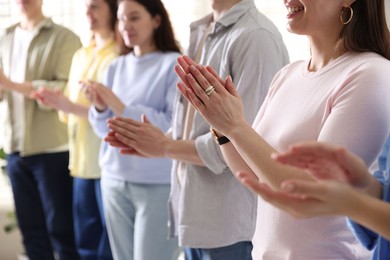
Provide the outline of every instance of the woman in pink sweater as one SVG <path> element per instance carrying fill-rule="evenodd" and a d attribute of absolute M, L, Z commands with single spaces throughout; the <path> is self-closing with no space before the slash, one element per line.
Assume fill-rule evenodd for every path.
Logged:
<path fill-rule="evenodd" d="M 383 0 L 315 0 L 284 0 L 288 13 L 288 30 L 293 33 L 307 36 L 310 42 L 312 55 L 310 61 L 299 61 L 285 67 L 274 78 L 267 97 L 258 114 L 257 118 L 252 126 L 247 123 L 243 114 L 241 101 L 229 77 L 224 81 L 210 68 L 197 65 L 187 57 L 178 58 L 180 66 L 175 69 L 183 82 L 178 85 L 183 94 L 214 128 L 212 132 L 219 143 L 225 158 L 233 172 L 244 171 L 255 175 L 273 189 L 279 189 L 281 181 L 292 178 L 311 179 L 303 170 L 280 164 L 271 159 L 271 154 L 286 150 L 289 145 L 301 141 L 313 140 L 339 144 L 361 157 L 370 166 L 378 155 L 387 135 L 390 125 L 390 87 L 388 79 L 390 64 L 386 56 L 388 33 L 385 18 Z M 347 227 L 344 219 L 337 217 L 321 217 L 312 219 L 298 220 L 259 198 L 257 225 L 254 241 L 254 259 L 282 259 L 367 259 L 370 253 L 361 247 Z"/>

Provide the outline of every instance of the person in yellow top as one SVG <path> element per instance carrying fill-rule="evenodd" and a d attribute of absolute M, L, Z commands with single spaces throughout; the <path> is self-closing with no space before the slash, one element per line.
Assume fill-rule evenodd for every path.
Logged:
<path fill-rule="evenodd" d="M 67 123 L 68 129 L 70 158 L 69 163 L 69 171 L 74 178 L 73 191 L 73 209 L 76 246 L 81 259 L 112 259 L 103 213 L 100 186 L 100 169 L 98 163 L 98 153 L 101 141 L 94 133 L 88 121 L 88 111 L 90 103 L 85 97 L 82 90 L 83 82 L 88 81 L 101 82 L 107 67 L 120 53 L 115 36 L 117 0 L 86 0 L 86 14 L 92 34 L 92 39 L 89 45 L 78 50 L 73 57 L 68 84 L 64 92 L 57 90 L 50 90 L 42 87 L 33 93 L 33 97 L 47 106 L 58 110 L 61 120 Z"/>

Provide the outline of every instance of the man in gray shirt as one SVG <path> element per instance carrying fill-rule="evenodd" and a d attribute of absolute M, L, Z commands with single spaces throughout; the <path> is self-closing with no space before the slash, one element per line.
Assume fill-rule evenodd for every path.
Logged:
<path fill-rule="evenodd" d="M 179 236 L 179 244 L 185 248 L 186 259 L 203 259 L 222 260 L 251 259 L 252 245 L 251 241 L 255 230 L 257 198 L 236 180 L 224 160 L 219 147 L 210 133 L 210 126 L 182 97 L 178 96 L 174 111 L 171 135 L 165 135 L 144 118 L 142 123 L 129 119 L 119 118 L 111 120 L 109 124 L 115 135 L 111 135 L 105 140 L 116 146 L 121 147 L 123 153 L 154 157 L 166 157 L 174 159 L 172 171 L 172 183 L 169 204 L 170 217 L 169 222 L 171 234 Z M 288 63 L 288 54 L 280 34 L 270 20 L 257 10 L 253 0 L 212 0 L 213 13 L 192 24 L 188 55 L 196 61 L 214 68 L 222 78 L 231 75 L 234 83 L 243 100 L 247 120 L 252 123 L 267 93 L 272 79 L 278 70 Z"/>

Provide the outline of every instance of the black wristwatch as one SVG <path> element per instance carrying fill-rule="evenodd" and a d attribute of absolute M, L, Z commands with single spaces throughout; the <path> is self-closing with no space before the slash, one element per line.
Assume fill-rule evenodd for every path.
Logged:
<path fill-rule="evenodd" d="M 213 127 L 210 127 L 210 131 L 212 135 L 213 136 L 216 143 L 220 145 L 226 144 L 227 143 L 231 141 L 225 136 L 218 136 L 217 133 Z"/>

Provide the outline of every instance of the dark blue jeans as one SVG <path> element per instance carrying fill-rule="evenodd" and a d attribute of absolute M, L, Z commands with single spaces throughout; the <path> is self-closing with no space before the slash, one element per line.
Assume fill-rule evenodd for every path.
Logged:
<path fill-rule="evenodd" d="M 218 248 L 207 249 L 189 248 L 184 248 L 185 256 L 185 260 L 253 260 L 251 255 L 253 247 L 252 242 L 248 241 L 243 241 L 232 245 Z"/>
<path fill-rule="evenodd" d="M 102 201 L 100 183 L 100 179 L 84 179 L 75 177 L 73 187 L 73 201 L 74 227 L 76 242 L 76 246 L 81 259 L 86 260 L 105 260 L 112 259 L 112 256 L 105 223 Z"/>
<path fill-rule="evenodd" d="M 10 179 L 13 192 L 18 223 L 23 237 L 23 243 L 27 254 L 30 260 L 54 260 L 53 251 L 57 254 L 61 260 L 75 260 L 79 259 L 75 245 L 73 226 L 72 203 L 72 179 L 69 175 L 68 166 L 69 155 L 68 152 L 61 152 L 22 157 L 17 153 L 7 155 L 7 172 Z"/>

